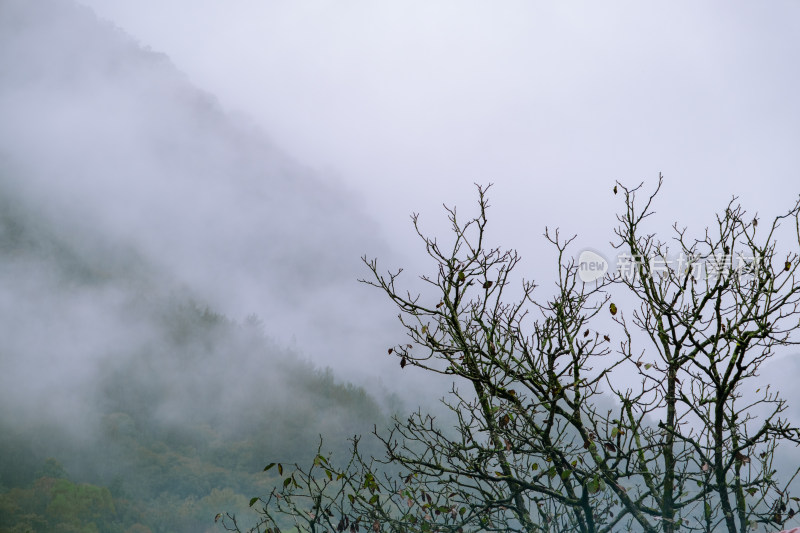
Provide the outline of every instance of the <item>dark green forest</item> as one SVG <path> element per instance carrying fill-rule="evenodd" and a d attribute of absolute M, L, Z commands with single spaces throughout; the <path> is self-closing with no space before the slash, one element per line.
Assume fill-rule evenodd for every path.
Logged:
<path fill-rule="evenodd" d="M 367 430 L 366 421 L 377 421 L 381 416 L 377 405 L 362 389 L 337 383 L 330 372 L 322 372 L 296 361 L 294 373 L 286 375 L 289 394 L 313 398 L 309 403 L 294 408 L 286 404 L 275 407 L 253 395 L 253 404 L 247 415 L 229 414 L 236 422 L 227 423 L 216 415 L 194 414 L 189 420 L 166 423 L 153 418 L 158 391 L 139 383 L 116 387 L 112 380 L 104 392 L 107 408 L 99 415 L 99 433 L 92 435 L 89 445 L 72 442 L 62 428 L 42 426 L 17 429 L 4 421 L 0 433 L 0 532 L 50 531 L 59 532 L 190 532 L 211 530 L 216 512 L 231 511 L 247 516 L 249 497 L 266 492 L 279 479 L 261 472 L 266 457 L 279 457 L 290 463 L 312 454 L 320 431 L 339 433 L 340 437 Z M 196 308 L 185 308 L 175 320 L 182 320 L 200 336 L 209 334 L 207 328 L 235 335 L 244 333 L 238 327 Z M 194 361 L 188 356 L 184 364 L 203 363 L 202 355 Z M 338 417 L 337 424 L 324 424 L 327 417 Z M 287 352 L 272 355 L 294 357 Z"/>
<path fill-rule="evenodd" d="M 89 446 L 80 447 L 66 441 L 61 429 L 53 427 L 39 427 L 21 431 L 7 425 L 0 430 L 0 481 L 0 532 L 46 531 L 61 532 L 190 532 L 211 530 L 216 512 L 232 511 L 247 517 L 249 497 L 266 492 L 278 479 L 262 472 L 265 457 L 281 457 L 288 462 L 301 459 L 313 452 L 318 426 L 313 421 L 325 416 L 339 416 L 336 411 L 348 407 L 353 419 L 341 421 L 340 432 L 365 430 L 356 420 L 376 420 L 380 415 L 376 405 L 361 389 L 336 383 L 331 374 L 299 366 L 295 390 L 313 393 L 318 400 L 302 409 L 271 410 L 262 404 L 246 418 L 247 424 L 233 435 L 230 428 L 220 429 L 214 420 L 203 420 L 201 416 L 184 425 L 159 423 L 147 417 L 148 406 L 144 400 L 127 408 L 104 413 L 101 420 L 102 429 Z"/>
<path fill-rule="evenodd" d="M 53 383 L 33 393 L 34 383 L 18 383 L 19 390 L 7 391 L 0 409 L 0 533 L 46 532 L 173 533 L 219 530 L 213 519 L 219 512 L 235 512 L 247 521 L 249 498 L 265 493 L 277 480 L 277 472 L 263 473 L 265 460 L 299 461 L 316 451 L 321 433 L 331 438 L 329 442 L 345 447 L 349 436 L 366 432 L 385 419 L 381 406 L 362 389 L 337 379 L 330 370 L 317 369 L 293 350 L 276 344 L 268 337 L 269 326 L 253 315 L 238 323 L 199 304 L 179 291 L 168 292 L 141 273 L 148 271 L 129 250 L 107 243 L 96 243 L 80 251 L 57 230 L 36 220 L 33 212 L 12 201 L 6 191 L 0 204 L 0 255 L 4 279 L 21 283 L 27 278 L 50 287 L 32 295 L 34 307 L 45 311 L 48 306 L 75 313 L 69 302 L 84 297 L 93 299 L 111 289 L 121 294 L 118 304 L 107 312 L 117 315 L 91 333 L 108 337 L 96 349 L 98 356 L 89 379 L 85 383 L 70 375 L 46 377 Z M 18 369 L 32 359 L 31 368 L 47 376 L 47 368 L 38 368 L 37 354 L 16 350 L 10 341 L 0 353 L 5 367 Z M 43 316 L 41 324 L 24 324 L 25 332 L 6 329 L 12 335 L 47 336 L 54 323 Z M 132 345 L 120 345 L 116 338 L 127 338 L 124 329 L 140 340 Z M 66 315 L 55 321 L 70 321 Z"/>

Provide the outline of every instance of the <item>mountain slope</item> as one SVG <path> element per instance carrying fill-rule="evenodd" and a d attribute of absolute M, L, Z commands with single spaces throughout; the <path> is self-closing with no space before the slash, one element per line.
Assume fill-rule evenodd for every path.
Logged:
<path fill-rule="evenodd" d="M 213 98 L 193 87 L 164 56 L 146 50 L 116 29 L 68 1 L 0 0 L 0 257 L 0 530 L 79 531 L 196 531 L 225 506 L 263 492 L 272 480 L 259 472 L 267 460 L 298 461 L 315 452 L 320 432 L 337 444 L 383 420 L 384 414 L 373 396 L 318 367 L 336 363 L 347 380 L 360 377 L 346 370 L 361 367 L 363 376 L 378 372 L 363 363 L 382 340 L 372 301 L 356 288 L 362 252 L 381 253 L 380 241 L 350 193 L 292 161 L 252 125 L 221 110 Z M 103 515 L 101 523 L 79 513 Z"/>
<path fill-rule="evenodd" d="M 327 342 L 320 337 L 338 334 L 375 314 L 360 310 L 373 295 L 358 288 L 355 278 L 363 272 L 358 258 L 365 253 L 386 256 L 372 222 L 363 215 L 352 193 L 292 161 L 245 119 L 225 113 L 212 97 L 196 89 L 163 55 L 146 50 L 109 24 L 98 21 L 91 11 L 62 0 L 5 0 L 0 3 L 0 159 L 0 175 L 6 191 L 13 191 L 71 240 L 78 250 L 99 235 L 113 242 L 124 242 L 149 261 L 163 279 L 186 285 L 220 311 L 241 318 L 254 311 L 264 318 L 270 331 L 286 341 L 296 336 L 304 350 L 328 364 L 341 342 Z M 339 320 L 351 313 L 355 320 Z"/>
<path fill-rule="evenodd" d="M 377 402 L 362 389 L 336 380 L 330 370 L 322 372 L 267 336 L 264 324 L 255 314 L 238 323 L 197 304 L 185 289 L 163 293 L 168 284 L 158 278 L 158 270 L 128 245 L 97 236 L 76 246 L 69 233 L 49 224 L 37 211 L 0 183 L 0 322 L 4 339 L 0 359 L 0 532 L 29 528 L 35 531 L 74 531 L 73 527 L 98 527 L 103 531 L 123 531 L 137 523 L 154 531 L 196 531 L 211 523 L 209 518 L 221 510 L 247 510 L 241 503 L 266 491 L 275 479 L 259 474 L 266 461 L 300 461 L 315 453 L 320 433 L 325 435 L 330 446 L 343 452 L 347 437 L 368 432 L 386 418 Z M 61 498 L 70 498 L 72 503 L 59 508 Z M 98 508 L 95 499 L 111 498 Z M 176 507 L 187 511 L 170 513 Z"/>

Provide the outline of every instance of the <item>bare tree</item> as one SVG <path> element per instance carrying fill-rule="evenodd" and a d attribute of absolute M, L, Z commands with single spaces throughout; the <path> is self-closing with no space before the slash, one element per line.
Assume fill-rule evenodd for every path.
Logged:
<path fill-rule="evenodd" d="M 414 369 L 450 376 L 454 384 L 443 400 L 452 416 L 446 422 L 419 411 L 374 434 L 386 453 L 380 457 L 364 457 L 354 437 L 350 460 L 335 467 L 332 458 L 320 453 L 309 466 L 278 467 L 284 483 L 264 498 L 254 498 L 263 519 L 251 531 L 275 532 L 290 523 L 300 531 L 518 531 L 522 532 L 701 531 L 741 532 L 784 525 L 796 512 L 787 488 L 797 471 L 780 477 L 772 464 L 780 442 L 800 443 L 800 431 L 781 415 L 787 406 L 767 385 L 747 395 L 745 389 L 778 347 L 796 344 L 800 295 L 797 254 L 778 258 L 775 237 L 781 223 L 792 223 L 800 244 L 800 203 L 762 227 L 733 200 L 717 218 L 717 226 L 693 240 L 678 225 L 669 244 L 643 230 L 659 187 L 640 204 L 641 188 L 613 187 L 626 202 L 613 243 L 630 266 L 588 284 L 580 280 L 580 267 L 567 253 L 571 240 L 546 230 L 545 234 L 558 255 L 556 293 L 545 301 L 534 296 L 535 284 L 523 280 L 515 297 L 512 273 L 522 260 L 516 252 L 489 247 L 486 241 L 488 188 L 478 187 L 479 213 L 463 222 L 455 210 L 447 208 L 454 238 L 447 246 L 421 232 L 417 215 L 412 221 L 436 270 L 421 277 L 428 289 L 416 295 L 400 288 L 400 272 L 381 273 L 375 260 L 364 259 L 372 277 L 364 282 L 380 289 L 396 304 L 409 339 L 389 349 L 404 371 Z M 228 530 L 240 530 L 234 516 L 222 520 Z"/>

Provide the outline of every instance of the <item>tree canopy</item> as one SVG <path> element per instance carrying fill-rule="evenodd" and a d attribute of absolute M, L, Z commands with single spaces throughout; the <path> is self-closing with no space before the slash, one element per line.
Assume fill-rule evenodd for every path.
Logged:
<path fill-rule="evenodd" d="M 775 452 L 780 443 L 800 443 L 800 430 L 785 417 L 786 403 L 768 385 L 756 386 L 759 368 L 782 347 L 797 345 L 800 292 L 797 249 L 781 256 L 775 239 L 782 224 L 792 230 L 800 247 L 800 201 L 768 223 L 749 216 L 734 198 L 716 218 L 716 225 L 695 236 L 676 224 L 668 242 L 645 229 L 663 179 L 652 194 L 618 183 L 613 190 L 624 202 L 613 244 L 627 266 L 588 283 L 581 281 L 581 266 L 569 253 L 572 240 L 548 229 L 544 235 L 557 252 L 555 293 L 542 300 L 531 280 L 514 287 L 512 274 L 523 260 L 516 251 L 492 247 L 488 235 L 488 187 L 478 187 L 478 214 L 463 220 L 454 208 L 447 208 L 453 236 L 447 244 L 422 232 L 416 214 L 413 223 L 434 268 L 421 276 L 425 287 L 418 295 L 403 288 L 402 270 L 382 273 L 376 260 L 363 258 L 371 276 L 363 282 L 379 289 L 395 303 L 408 338 L 387 349 L 399 362 L 398 372 L 420 371 L 452 377 L 453 385 L 443 399 L 452 416 L 447 420 L 419 410 L 374 433 L 385 453 L 376 457 L 362 454 L 356 437 L 347 461 L 321 452 L 305 465 L 277 466 L 283 482 L 270 493 L 249 503 L 260 510 L 262 521 L 251 530 L 272 533 L 291 525 L 301 531 L 368 531 L 463 532 L 467 531 L 574 532 L 773 531 L 791 520 L 799 507 L 787 488 L 798 472 L 776 472 Z M 227 530 L 241 530 L 234 515 L 221 519 Z"/>

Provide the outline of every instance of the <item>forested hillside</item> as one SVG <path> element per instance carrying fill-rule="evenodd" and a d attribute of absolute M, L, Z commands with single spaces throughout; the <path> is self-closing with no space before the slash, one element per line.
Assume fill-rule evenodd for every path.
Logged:
<path fill-rule="evenodd" d="M 126 341 L 123 345 L 97 337 L 95 367 L 70 370 L 70 361 L 60 361 L 57 346 L 48 356 L 61 371 L 52 376 L 46 368 L 24 367 L 38 355 L 6 342 L 1 359 L 6 371 L 0 433 L 0 531 L 148 531 L 131 527 L 139 523 L 154 531 L 202 531 L 212 526 L 216 512 L 246 509 L 250 496 L 263 493 L 275 479 L 261 472 L 266 460 L 299 461 L 315 451 L 320 433 L 333 437 L 329 442 L 343 445 L 350 435 L 367 432 L 384 418 L 377 403 L 361 389 L 335 379 L 330 370 L 318 370 L 291 350 L 277 345 L 266 336 L 264 324 L 254 314 L 239 324 L 178 294 L 164 296 L 154 291 L 132 271 L 117 271 L 101 259 L 127 256 L 125 249 L 105 248 L 107 255 L 93 255 L 100 263 L 88 262 L 45 227 L 37 227 L 34 215 L 6 203 L 0 224 L 0 254 L 6 281 L 11 270 L 21 284 L 50 283 L 47 296 L 42 302 L 42 330 L 34 334 L 47 336 L 60 320 L 73 325 L 81 335 L 91 334 L 91 324 L 74 321 L 77 308 L 90 301 L 114 316 L 113 326 Z M 19 307 L 26 306 L 19 288 L 6 287 L 5 297 L 15 293 Z M 18 379 L 27 372 L 31 381 L 8 383 L 9 374 Z M 102 299 L 108 290 L 116 293 L 113 304 Z M 71 354 L 74 348 L 64 345 L 62 354 Z M 13 315 L 3 312 L 5 325 Z M 63 312 L 63 316 L 48 316 L 52 311 Z M 37 382 L 36 371 L 46 383 Z M 110 327 L 107 320 L 97 327 Z"/>
<path fill-rule="evenodd" d="M 347 192 L 294 162 L 244 119 L 231 117 L 211 96 L 197 90 L 164 56 L 145 49 L 114 27 L 66 0 L 0 0 L 0 249 L 0 532 L 194 532 L 212 529 L 216 512 L 247 510 L 249 498 L 264 493 L 275 479 L 261 471 L 268 460 L 291 462 L 315 452 L 321 433 L 331 445 L 344 446 L 348 437 L 369 431 L 394 406 L 393 400 L 350 384 L 374 371 L 360 363 L 382 339 L 363 334 L 374 329 L 355 280 L 360 254 L 381 244 Z M 326 369 L 338 361 L 363 370 L 360 378 Z"/>

